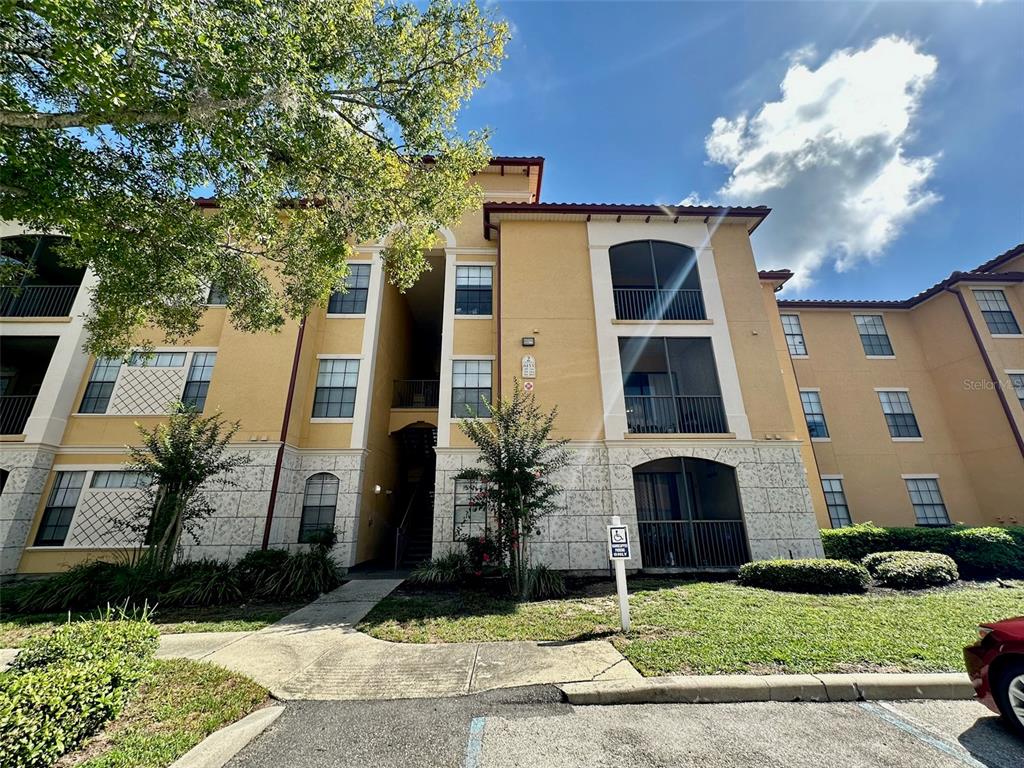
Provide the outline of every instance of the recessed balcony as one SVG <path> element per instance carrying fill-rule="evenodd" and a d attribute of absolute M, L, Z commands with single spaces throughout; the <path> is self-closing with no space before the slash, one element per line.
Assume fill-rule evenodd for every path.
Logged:
<path fill-rule="evenodd" d="M 18 288 L 0 287 L 0 316 L 22 318 L 31 317 L 48 318 L 69 316 L 80 286 L 76 285 L 25 285 Z"/>
<path fill-rule="evenodd" d="M 701 321 L 707 319 L 695 249 L 680 244 L 646 240 L 620 244 L 609 249 L 615 318 L 619 320 L 648 321 Z"/>
<path fill-rule="evenodd" d="M 64 318 L 70 315 L 84 275 L 84 269 L 67 266 L 61 262 L 59 251 L 61 237 L 32 235 L 11 237 L 0 240 L 0 257 L 8 262 L 18 262 L 30 266 L 30 274 L 18 285 L 0 286 L 0 318 Z"/>
<path fill-rule="evenodd" d="M 431 379 L 407 379 L 394 381 L 392 409 L 436 409 L 439 403 L 440 381 Z"/>
<path fill-rule="evenodd" d="M 57 337 L 15 336 L 3 336 L 0 340 L 0 434 L 7 436 L 23 434 L 33 409 L 57 343 Z"/>
<path fill-rule="evenodd" d="M 701 289 L 682 289 L 676 290 L 652 288 L 623 288 L 615 287 L 613 293 L 616 319 L 626 320 L 706 320 L 706 313 Z"/>
<path fill-rule="evenodd" d="M 648 396 L 625 396 L 628 432 L 640 434 L 677 434 L 681 433 L 704 434 L 723 434 L 728 430 L 721 396 L 690 396 L 652 395 Z"/>

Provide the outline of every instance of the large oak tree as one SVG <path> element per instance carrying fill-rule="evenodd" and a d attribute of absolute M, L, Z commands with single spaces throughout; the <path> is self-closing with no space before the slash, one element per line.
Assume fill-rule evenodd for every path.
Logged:
<path fill-rule="evenodd" d="M 69 236 L 61 257 L 72 264 L 91 267 L 99 278 L 89 325 L 92 352 L 117 355 L 134 343 L 141 328 L 153 323 L 172 340 L 196 332 L 201 316 L 200 294 L 209 283 L 227 287 L 231 322 L 248 331 L 271 329 L 323 302 L 344 277 L 353 244 L 389 238 L 383 256 L 390 281 L 409 287 L 426 266 L 422 255 L 441 226 L 451 226 L 478 198 L 470 178 L 489 158 L 485 133 L 458 134 L 455 119 L 461 105 L 501 61 L 508 28 L 468 1 L 432 0 L 418 7 L 377 0 L 0 0 L 0 219 Z M 0 257 L 0 284 L 16 283 L 20 266 Z M 215 214 L 193 204 L 197 191 L 220 201 Z"/>

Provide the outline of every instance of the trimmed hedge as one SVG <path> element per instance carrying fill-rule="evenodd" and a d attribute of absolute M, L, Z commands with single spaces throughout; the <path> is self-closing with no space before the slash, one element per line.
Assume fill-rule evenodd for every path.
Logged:
<path fill-rule="evenodd" d="M 843 560 L 831 559 L 798 559 L 794 560 L 771 560 L 746 563 L 739 568 L 738 580 L 741 585 L 775 590 L 808 593 L 853 593 L 865 591 L 870 583 L 870 575 L 864 566 Z"/>
<path fill-rule="evenodd" d="M 13 768 L 46 768 L 98 730 L 105 722 L 118 715 L 142 678 L 149 672 L 158 640 L 156 629 L 145 620 L 110 620 L 109 613 L 107 619 L 64 625 L 48 636 L 32 641 L 22 649 L 7 672 L 0 674 L 0 752 L 4 757 L 4 765 Z"/>
<path fill-rule="evenodd" d="M 928 552 L 896 551 L 870 554 L 863 559 L 862 563 L 879 585 L 896 589 L 919 589 L 950 584 L 960 578 L 955 560 L 946 555 Z"/>
<path fill-rule="evenodd" d="M 903 551 L 932 552 L 947 555 L 955 561 L 961 574 L 966 577 L 1024 576 L 1024 527 L 988 527 L 972 528 L 961 526 L 945 528 L 885 528 L 866 523 L 838 529 L 824 529 L 821 534 L 825 555 L 830 558 L 861 562 L 865 556 L 878 552 Z"/>

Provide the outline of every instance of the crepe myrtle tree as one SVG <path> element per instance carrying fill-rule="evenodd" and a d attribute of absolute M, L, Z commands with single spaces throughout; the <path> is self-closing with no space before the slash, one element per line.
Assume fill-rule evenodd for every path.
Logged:
<path fill-rule="evenodd" d="M 511 399 L 501 398 L 493 405 L 484 400 L 491 419 L 460 419 L 460 430 L 479 448 L 478 467 L 465 469 L 456 476 L 477 483 L 478 490 L 474 500 L 485 508 L 488 518 L 496 521 L 495 539 L 502 557 L 509 569 L 514 593 L 526 597 L 530 564 L 528 539 L 539 532 L 539 520 L 556 508 L 555 499 L 561 488 L 552 481 L 552 475 L 569 463 L 572 454 L 566 447 L 569 439 L 551 439 L 558 407 L 545 412 L 540 409 L 532 392 L 525 392 L 518 381 L 514 379 Z"/>
<path fill-rule="evenodd" d="M 182 534 L 187 534 L 197 543 L 199 526 L 213 511 L 202 489 L 209 480 L 249 463 L 251 457 L 229 453 L 229 443 L 240 427 L 239 422 L 225 422 L 220 413 L 205 417 L 195 410 L 179 402 L 174 404 L 168 420 L 150 429 L 137 425 L 143 442 L 141 446 L 131 447 L 128 468 L 150 481 L 145 489 L 146 499 L 134 518 L 128 520 L 127 527 L 141 538 L 145 545 L 141 560 L 164 574 L 171 568 Z M 225 484 L 234 485 L 229 476 L 224 478 Z"/>
<path fill-rule="evenodd" d="M 386 240 L 382 258 L 389 281 L 407 289 L 428 266 L 424 255 L 441 227 L 452 227 L 481 197 L 470 177 L 489 161 L 486 132 L 456 132 L 456 118 L 463 104 L 501 62 L 508 27 L 470 0 L 428 0 L 418 4 L 373 0 L 9 0 L 0 4 L 0 219 L 67 236 L 59 255 L 67 265 L 92 268 L 98 279 L 88 322 L 90 352 L 112 356 L 140 343 L 140 331 L 173 341 L 198 331 L 205 288 L 227 288 L 229 316 L 236 327 L 250 332 L 281 328 L 288 317 L 300 318 L 342 283 L 354 244 Z M 15 285 L 32 270 L 10 247 L 0 255 L 0 285 Z M 194 194 L 216 197 L 216 206 L 197 206 Z"/>

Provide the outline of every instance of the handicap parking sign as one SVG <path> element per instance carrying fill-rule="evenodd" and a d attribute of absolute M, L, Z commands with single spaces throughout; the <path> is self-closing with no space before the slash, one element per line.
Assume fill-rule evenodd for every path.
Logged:
<path fill-rule="evenodd" d="M 611 525 L 607 527 L 608 534 L 609 556 L 611 560 L 626 560 L 631 559 L 629 536 L 627 527 L 623 525 Z"/>

